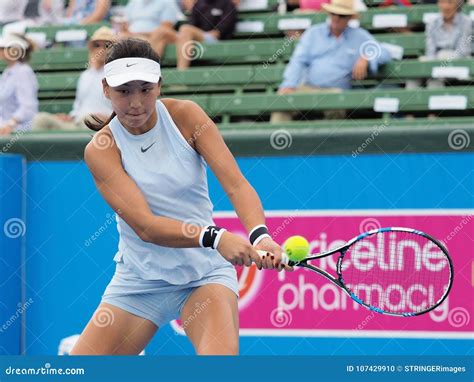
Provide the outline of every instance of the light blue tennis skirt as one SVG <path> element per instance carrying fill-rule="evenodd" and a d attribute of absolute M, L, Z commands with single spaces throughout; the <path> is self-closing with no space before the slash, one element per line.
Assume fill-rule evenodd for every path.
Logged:
<path fill-rule="evenodd" d="M 181 312 L 184 305 L 194 290 L 203 285 L 210 284 L 220 284 L 226 286 L 238 296 L 238 285 L 236 272 L 234 268 L 230 266 L 215 269 L 201 279 L 182 285 L 176 285 L 170 284 L 162 280 L 144 280 L 135 276 L 124 270 L 121 263 L 117 263 L 115 274 L 106 289 L 102 297 L 102 302 L 108 303 L 140 317 L 150 320 L 156 325 L 160 327 L 173 320 L 179 318 Z"/>

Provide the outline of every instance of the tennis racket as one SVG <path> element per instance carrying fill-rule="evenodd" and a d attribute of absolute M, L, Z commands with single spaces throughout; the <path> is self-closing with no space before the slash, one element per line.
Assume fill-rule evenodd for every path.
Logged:
<path fill-rule="evenodd" d="M 342 289 L 356 302 L 375 312 L 395 316 L 417 316 L 433 310 L 445 300 L 452 287 L 453 277 L 453 267 L 451 258 L 443 244 L 429 235 L 414 229 L 398 227 L 391 227 L 371 230 L 355 237 L 340 247 L 318 254 L 312 254 L 303 260 L 296 262 L 290 261 L 285 253 L 282 262 L 291 266 L 302 267 L 320 274 Z M 336 274 L 332 275 L 326 271 L 311 264 L 312 261 L 334 255 L 338 255 L 335 270 Z"/>

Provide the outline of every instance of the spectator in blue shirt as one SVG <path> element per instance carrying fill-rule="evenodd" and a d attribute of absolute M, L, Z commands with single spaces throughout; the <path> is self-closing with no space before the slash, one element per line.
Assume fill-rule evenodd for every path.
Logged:
<path fill-rule="evenodd" d="M 119 18 L 119 22 L 117 23 L 117 18 L 114 19 L 114 24 L 117 24 L 120 34 L 120 38 L 127 38 L 132 37 L 150 40 L 153 35 L 165 33 L 168 29 L 172 31 L 181 13 L 181 12 L 175 0 L 129 0 L 123 12 L 123 18 Z"/>
<path fill-rule="evenodd" d="M 83 25 L 97 23 L 101 22 L 108 14 L 110 7 L 110 0 L 70 0 L 66 12 L 66 17 L 63 23 L 70 24 L 81 24 Z"/>
<path fill-rule="evenodd" d="M 16 131 L 23 131 L 30 130 L 33 118 L 38 110 L 38 85 L 36 77 L 31 67 L 27 64 L 34 49 L 33 43 L 25 37 L 20 35 L 12 34 L 0 39 L 0 59 L 6 63 L 7 67 L 0 78 L 0 135 L 8 135 Z"/>
<path fill-rule="evenodd" d="M 341 91 L 341 89 L 350 89 L 352 80 L 361 80 L 367 77 L 369 70 L 374 74 L 379 66 L 391 60 L 390 54 L 385 48 L 381 47 L 367 31 L 361 28 L 348 27 L 350 19 L 357 15 L 352 0 L 334 0 L 329 4 L 322 4 L 323 9 L 329 14 L 328 22 L 315 25 L 304 32 L 286 68 L 283 81 L 279 87 L 278 94 L 289 94 L 295 92 Z M 291 120 L 291 113 L 272 113 L 271 122 L 279 122 Z M 331 112 L 325 113 L 326 118 L 343 118 L 343 114 L 339 111 L 333 117 Z"/>

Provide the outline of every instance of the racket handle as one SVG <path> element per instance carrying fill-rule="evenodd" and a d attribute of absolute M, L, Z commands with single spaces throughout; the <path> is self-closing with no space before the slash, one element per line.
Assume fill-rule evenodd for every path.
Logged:
<path fill-rule="evenodd" d="M 286 253 L 283 250 L 282 255 L 282 259 L 281 263 L 287 265 L 291 262 L 290 261 Z M 257 250 L 258 253 L 261 257 L 266 255 L 267 253 L 271 253 L 267 251 Z"/>

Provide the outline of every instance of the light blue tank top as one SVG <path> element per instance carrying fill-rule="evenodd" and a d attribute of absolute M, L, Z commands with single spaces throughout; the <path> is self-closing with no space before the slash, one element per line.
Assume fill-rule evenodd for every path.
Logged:
<path fill-rule="evenodd" d="M 134 180 L 146 199 L 152 212 L 157 216 L 163 216 L 202 226 L 214 224 L 212 217 L 213 206 L 209 198 L 205 160 L 190 146 L 178 129 L 164 105 L 161 101 L 157 101 L 156 106 L 158 116 L 156 125 L 146 133 L 139 135 L 130 134 L 119 121 L 117 117 L 112 120 L 109 125 L 120 152 L 123 166 L 128 175 Z M 142 241 L 129 225 L 117 215 L 117 225 L 120 237 L 118 251 L 113 260 L 122 263 L 126 270 L 145 280 L 163 280 L 171 284 L 180 285 L 203 278 L 208 273 L 219 267 L 233 267 L 217 251 L 209 248 L 169 248 Z"/>

